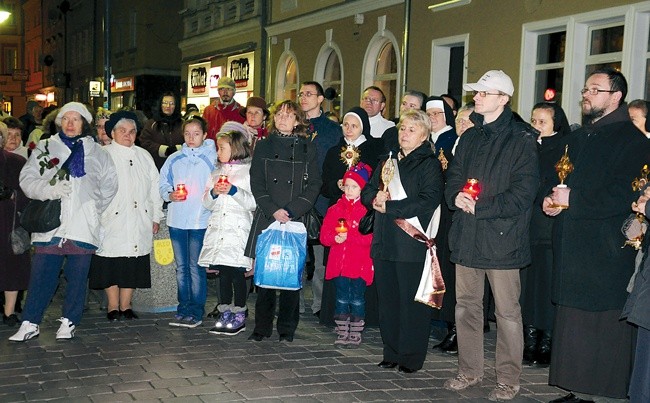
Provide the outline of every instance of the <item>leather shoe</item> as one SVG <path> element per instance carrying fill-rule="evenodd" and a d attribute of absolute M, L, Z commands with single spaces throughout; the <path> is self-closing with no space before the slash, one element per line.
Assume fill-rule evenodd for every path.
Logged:
<path fill-rule="evenodd" d="M 565 396 L 557 399 L 552 400 L 548 403 L 581 403 L 579 402 L 585 403 L 594 402 L 591 400 L 587 400 L 581 399 L 572 393 L 570 393 Z"/>
<path fill-rule="evenodd" d="M 110 321 L 116 321 L 119 319 L 120 313 L 118 310 L 113 310 L 107 313 L 107 319 Z"/>
<path fill-rule="evenodd" d="M 398 367 L 398 371 L 401 372 L 408 374 L 413 373 L 418 371 L 415 369 L 411 369 L 407 367 L 401 365 Z"/>
<path fill-rule="evenodd" d="M 382 361 L 378 364 L 377 365 L 378 367 L 386 369 L 390 369 L 395 368 L 398 364 L 394 362 L 386 361 Z"/>
<path fill-rule="evenodd" d="M 293 335 L 283 334 L 282 333 L 279 337 L 279 341 L 283 341 L 292 342 L 294 338 Z"/>
<path fill-rule="evenodd" d="M 248 340 L 260 342 L 258 341 L 262 341 L 265 337 L 265 336 L 259 333 L 252 333 L 248 338 Z"/>
<path fill-rule="evenodd" d="M 128 320 L 137 319 L 139 318 L 137 314 L 131 309 L 127 309 L 121 312 L 121 313 L 124 318 Z"/>
<path fill-rule="evenodd" d="M 438 349 L 449 354 L 457 354 L 458 352 L 457 337 L 456 328 L 454 325 L 448 332 L 447 336 L 442 340 L 442 342 L 434 346 L 433 349 Z"/>

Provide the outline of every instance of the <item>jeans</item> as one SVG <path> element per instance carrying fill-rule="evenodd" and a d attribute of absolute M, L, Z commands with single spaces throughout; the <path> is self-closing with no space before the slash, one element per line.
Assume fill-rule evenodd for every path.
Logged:
<path fill-rule="evenodd" d="M 70 320 L 73 324 L 78 325 L 82 317 L 86 295 L 88 275 L 92 254 L 76 255 L 64 255 L 42 254 L 37 253 L 32 256 L 30 282 L 22 319 L 35 324 L 40 324 L 46 309 L 49 305 L 59 284 L 59 274 L 65 258 L 64 273 L 66 282 L 64 303 L 62 309 L 62 316 Z"/>
<path fill-rule="evenodd" d="M 177 314 L 185 317 L 189 316 L 197 320 L 202 320 L 204 314 L 207 295 L 207 283 L 206 270 L 198 265 L 198 259 L 203 243 L 205 229 L 193 229 L 187 230 L 170 227 L 169 229 L 176 265 L 178 293 L 178 301 Z"/>
<path fill-rule="evenodd" d="M 366 282 L 361 278 L 354 278 L 356 279 L 340 276 L 333 279 L 336 291 L 335 315 L 351 315 L 353 321 L 358 321 L 365 318 L 365 300 Z"/>

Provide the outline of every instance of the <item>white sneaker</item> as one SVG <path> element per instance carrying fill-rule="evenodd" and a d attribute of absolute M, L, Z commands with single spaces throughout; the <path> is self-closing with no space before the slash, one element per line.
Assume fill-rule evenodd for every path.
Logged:
<path fill-rule="evenodd" d="M 28 321 L 23 321 L 18 331 L 7 340 L 18 342 L 23 342 L 30 339 L 39 336 L 39 325 L 34 324 Z"/>
<path fill-rule="evenodd" d="M 76 326 L 67 318 L 62 317 L 58 320 L 61 324 L 56 334 L 56 340 L 73 339 Z"/>

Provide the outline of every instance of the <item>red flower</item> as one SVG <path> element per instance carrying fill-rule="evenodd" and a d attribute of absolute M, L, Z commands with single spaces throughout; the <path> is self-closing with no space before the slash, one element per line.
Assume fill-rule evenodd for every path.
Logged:
<path fill-rule="evenodd" d="M 37 144 L 34 142 L 30 142 L 28 146 L 29 150 L 33 150 L 36 148 Z"/>
<path fill-rule="evenodd" d="M 48 162 L 48 168 L 52 168 L 58 165 L 60 161 L 57 157 L 50 159 Z"/>

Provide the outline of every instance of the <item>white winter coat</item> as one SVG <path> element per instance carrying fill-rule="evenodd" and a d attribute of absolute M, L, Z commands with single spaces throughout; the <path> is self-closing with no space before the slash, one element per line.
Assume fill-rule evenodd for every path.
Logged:
<path fill-rule="evenodd" d="M 118 192 L 101 217 L 100 247 L 95 254 L 106 257 L 135 257 L 147 255 L 151 252 L 153 240 L 152 226 L 154 222 L 159 223 L 163 216 L 162 206 L 163 202 L 158 192 L 159 174 L 152 157 L 147 151 L 137 146 L 125 147 L 114 142 L 104 147 L 111 157 L 116 167 L 116 174 L 119 185 Z"/>
<path fill-rule="evenodd" d="M 80 178 L 70 177 L 72 192 L 61 198 L 61 225 L 53 230 L 45 233 L 32 233 L 32 243 L 48 243 L 55 237 L 77 241 L 97 246 L 99 245 L 99 219 L 101 212 L 105 210 L 117 192 L 118 186 L 114 163 L 106 151 L 90 137 L 85 137 L 81 139 L 84 149 L 84 167 L 86 175 Z M 71 154 L 71 150 L 61 141 L 59 133 L 50 138 L 40 141 L 20 173 L 20 185 L 26 196 L 32 199 L 42 200 L 57 199 L 53 194 L 53 188 L 49 183 L 57 170 Z M 49 158 L 58 158 L 60 162 L 57 168 L 47 169 L 41 176 L 39 163 L 42 161 L 38 158 L 48 142 Z"/>
<path fill-rule="evenodd" d="M 256 204 L 250 188 L 250 160 L 245 160 L 240 163 L 226 164 L 219 164 L 212 174 L 203 198 L 203 206 L 212 211 L 204 239 L 203 247 L 200 254 L 198 262 L 199 266 L 207 267 L 211 265 L 223 265 L 233 267 L 243 267 L 250 271 L 252 264 L 252 260 L 244 255 L 244 250 L 249 236 Z M 234 195 L 220 195 L 216 198 L 212 197 L 210 191 L 221 174 L 227 175 L 230 183 L 238 188 Z"/>

